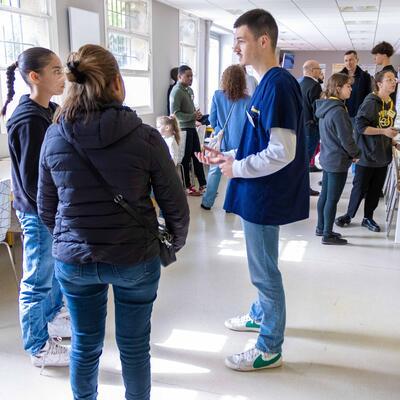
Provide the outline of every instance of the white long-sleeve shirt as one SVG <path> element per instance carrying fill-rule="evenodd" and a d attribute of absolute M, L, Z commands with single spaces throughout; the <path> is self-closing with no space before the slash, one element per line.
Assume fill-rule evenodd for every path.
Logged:
<path fill-rule="evenodd" d="M 282 169 L 294 160 L 296 152 L 296 133 L 292 130 L 281 128 L 272 128 L 271 131 L 269 144 L 266 149 L 256 154 L 252 154 L 241 160 L 235 160 L 233 163 L 233 177 L 242 178 L 255 178 L 270 175 Z M 224 153 L 224 155 L 235 157 L 237 149 Z"/>
<path fill-rule="evenodd" d="M 163 136 L 163 138 L 167 145 L 168 146 L 170 155 L 175 165 L 177 165 L 179 158 L 179 146 L 174 136 L 167 137 Z"/>

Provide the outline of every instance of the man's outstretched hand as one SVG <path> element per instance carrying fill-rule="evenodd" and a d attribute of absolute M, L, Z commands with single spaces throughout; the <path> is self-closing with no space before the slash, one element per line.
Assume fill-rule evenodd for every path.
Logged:
<path fill-rule="evenodd" d="M 232 169 L 232 165 L 234 161 L 234 158 L 230 156 L 226 156 L 221 152 L 211 148 L 207 146 L 204 146 L 204 150 L 201 152 L 195 153 L 195 155 L 198 159 L 198 160 L 204 164 L 210 165 L 214 165 L 219 164 L 222 174 L 230 178 L 234 177 L 233 176 Z"/>

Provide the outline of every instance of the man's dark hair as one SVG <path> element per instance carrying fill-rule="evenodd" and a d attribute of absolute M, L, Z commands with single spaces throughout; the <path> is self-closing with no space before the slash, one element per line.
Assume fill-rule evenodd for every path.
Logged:
<path fill-rule="evenodd" d="M 189 66 L 185 65 L 181 65 L 178 69 L 178 75 L 181 75 L 185 73 L 187 71 L 192 69 Z"/>
<path fill-rule="evenodd" d="M 260 37 L 265 34 L 270 38 L 271 44 L 272 49 L 275 50 L 277 44 L 278 36 L 278 27 L 276 21 L 270 13 L 263 9 L 254 9 L 247 12 L 242 15 L 236 20 L 234 24 L 234 28 L 237 28 L 246 25 L 252 33 L 257 40 Z"/>
<path fill-rule="evenodd" d="M 375 55 L 378 54 L 383 54 L 388 56 L 386 57 L 390 57 L 394 54 L 394 50 L 393 47 L 390 43 L 383 41 L 374 46 L 372 50 L 371 49 L 371 54 Z"/>
<path fill-rule="evenodd" d="M 358 55 L 356 51 L 354 50 L 348 50 L 350 51 L 346 51 L 344 54 L 344 56 L 352 54 L 354 54 L 356 58 L 357 57 L 358 59 Z"/>

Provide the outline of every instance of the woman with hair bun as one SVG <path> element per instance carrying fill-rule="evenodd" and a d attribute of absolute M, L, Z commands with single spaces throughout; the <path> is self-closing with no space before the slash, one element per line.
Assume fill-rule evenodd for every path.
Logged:
<path fill-rule="evenodd" d="M 152 190 L 158 204 L 163 211 L 166 227 L 173 236 L 172 244 L 177 252 L 184 246 L 188 230 L 189 212 L 185 194 L 166 145 L 157 130 L 143 123 L 132 109 L 123 105 L 125 94 L 124 83 L 116 60 L 112 54 L 101 46 L 85 45 L 69 56 L 67 78 L 71 83 L 65 102 L 56 115 L 56 122 L 48 131 L 41 152 L 38 200 L 39 215 L 54 235 L 53 253 L 56 260 L 55 270 L 70 309 L 72 333 L 70 377 L 74 400 L 93 400 L 97 398 L 99 360 L 104 342 L 109 284 L 113 287 L 115 310 L 115 333 L 121 361 L 127 400 L 149 400 L 151 387 L 150 364 L 150 322 L 153 304 L 156 298 L 160 273 L 160 241 L 149 232 L 158 229 L 156 212 L 150 197 Z M 143 218 L 145 225 L 128 214 L 114 199 L 121 196 Z M 114 198 L 106 187 L 119 194 Z"/>
<path fill-rule="evenodd" d="M 52 237 L 38 215 L 37 200 L 39 160 L 42 143 L 47 129 L 51 124 L 57 105 L 49 100 L 54 96 L 62 94 L 65 86 L 64 69 L 58 56 L 48 48 L 34 47 L 26 50 L 18 56 L 18 60 L 7 68 L 7 99 L 1 111 L 2 116 L 6 115 L 8 104 L 13 100 L 15 75 L 16 68 L 30 89 L 30 94 L 22 96 L 18 105 L 7 122 L 8 140 L 12 164 L 13 204 L 23 232 L 23 274 L 20 286 L 19 303 L 20 321 L 24 348 L 31 356 L 32 363 L 37 367 L 69 365 L 69 352 L 67 347 L 61 345 L 53 337 L 71 337 L 69 314 L 63 306 L 62 295 L 58 281 L 54 278 L 54 260 L 52 256 Z"/>

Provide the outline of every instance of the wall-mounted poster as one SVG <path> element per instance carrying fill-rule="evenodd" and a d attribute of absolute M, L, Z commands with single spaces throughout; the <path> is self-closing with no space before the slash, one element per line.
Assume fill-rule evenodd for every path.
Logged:
<path fill-rule="evenodd" d="M 98 13 L 76 8 L 70 6 L 68 9 L 69 22 L 70 50 L 73 51 L 77 51 L 82 45 L 89 44 L 94 44 L 101 45 L 100 34 L 100 19 Z"/>
<path fill-rule="evenodd" d="M 345 66 L 345 64 L 343 63 L 336 63 L 332 64 L 332 74 L 337 73 L 339 73 Z"/>

